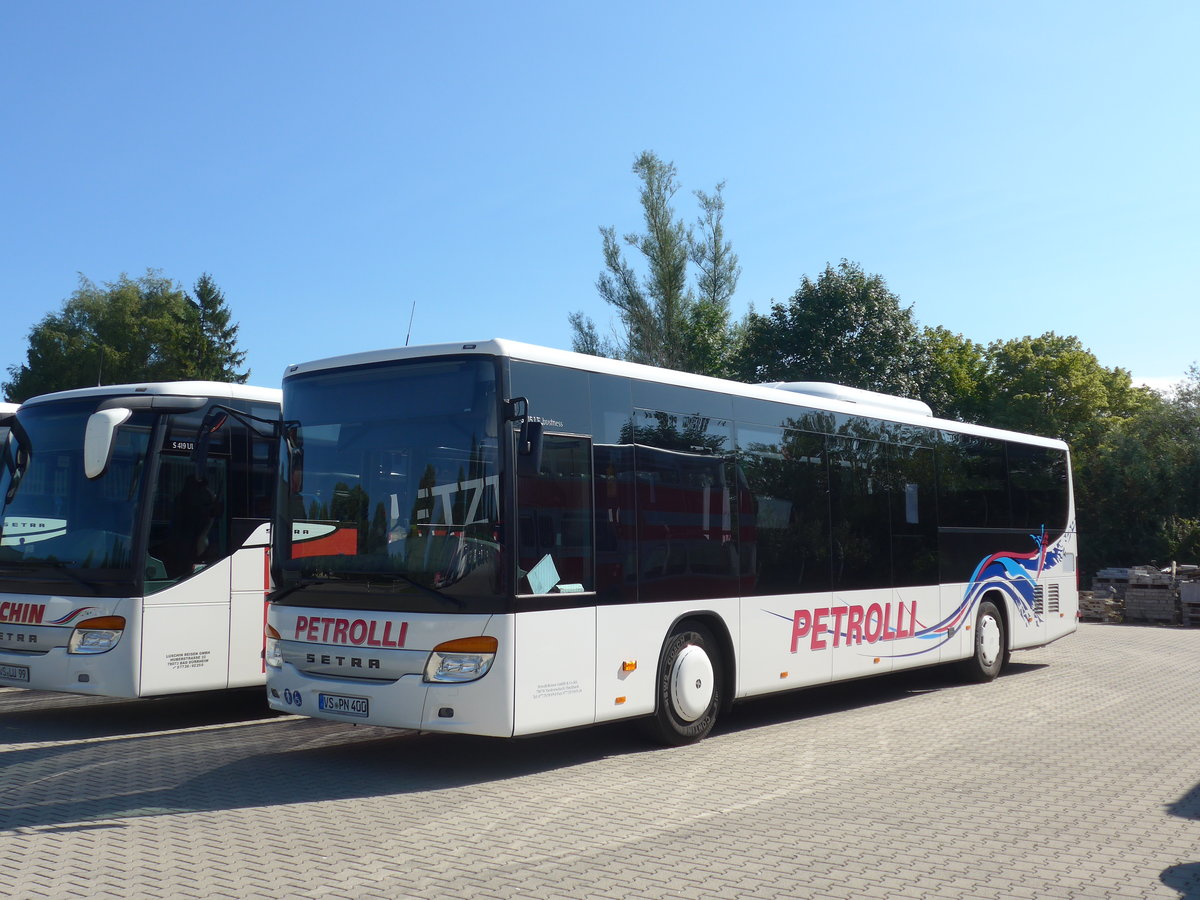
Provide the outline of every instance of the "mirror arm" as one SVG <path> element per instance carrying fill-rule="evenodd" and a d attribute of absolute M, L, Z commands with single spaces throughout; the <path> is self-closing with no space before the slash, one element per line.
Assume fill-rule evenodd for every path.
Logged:
<path fill-rule="evenodd" d="M 194 467 L 194 475 L 197 481 L 204 481 L 206 477 L 209 444 L 213 434 L 223 426 L 228 417 L 232 416 L 260 437 L 270 437 L 278 439 L 284 426 L 280 419 L 267 419 L 219 404 L 213 404 L 202 421 L 197 433 L 197 438 L 191 454 L 191 461 Z M 253 423 L 269 426 L 269 434 L 262 434 Z"/>

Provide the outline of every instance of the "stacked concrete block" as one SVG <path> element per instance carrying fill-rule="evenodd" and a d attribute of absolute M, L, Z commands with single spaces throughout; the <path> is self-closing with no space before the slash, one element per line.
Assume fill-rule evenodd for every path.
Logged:
<path fill-rule="evenodd" d="M 1191 627 L 1200 627 L 1200 581 L 1187 581 L 1180 584 L 1181 617 L 1183 626 Z"/>
<path fill-rule="evenodd" d="M 1110 623 L 1120 623 L 1123 619 L 1124 602 L 1107 590 L 1101 591 L 1079 591 L 1079 609 L 1081 619 L 1086 621 Z"/>
<path fill-rule="evenodd" d="M 1178 626 L 1181 622 L 1179 584 L 1171 574 L 1157 571 L 1131 571 L 1124 599 L 1124 621 Z"/>

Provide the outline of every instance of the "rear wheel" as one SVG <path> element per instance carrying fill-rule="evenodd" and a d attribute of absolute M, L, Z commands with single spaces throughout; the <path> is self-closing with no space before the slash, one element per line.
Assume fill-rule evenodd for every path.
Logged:
<path fill-rule="evenodd" d="M 676 746 L 695 742 L 708 735 L 716 722 L 721 701 L 720 691 L 722 663 L 715 639 L 707 628 L 695 622 L 685 622 L 678 625 L 664 644 L 659 663 L 655 715 L 648 723 L 650 736 L 664 745 Z"/>
<path fill-rule="evenodd" d="M 1009 654 L 1006 629 L 998 608 L 992 601 L 986 600 L 980 603 L 975 622 L 972 655 L 959 664 L 959 671 L 966 680 L 977 682 L 985 682 L 993 680 L 1000 673 L 1008 659 Z"/>

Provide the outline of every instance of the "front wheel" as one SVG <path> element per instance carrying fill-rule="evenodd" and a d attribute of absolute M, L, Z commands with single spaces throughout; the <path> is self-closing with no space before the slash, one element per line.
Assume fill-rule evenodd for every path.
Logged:
<path fill-rule="evenodd" d="M 667 746 L 677 746 L 696 742 L 708 735 L 716 722 L 720 706 L 721 660 L 715 639 L 703 625 L 684 622 L 675 629 L 665 642 L 659 663 L 655 714 L 648 724 L 651 737 Z"/>
<path fill-rule="evenodd" d="M 980 604 L 975 623 L 972 655 L 959 664 L 959 670 L 965 680 L 976 682 L 986 682 L 995 679 L 1007 661 L 1009 654 L 1005 624 L 994 602 L 985 600 Z"/>

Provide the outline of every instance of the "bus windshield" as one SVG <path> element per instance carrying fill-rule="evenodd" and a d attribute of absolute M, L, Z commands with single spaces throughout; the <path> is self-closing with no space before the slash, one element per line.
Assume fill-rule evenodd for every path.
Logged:
<path fill-rule="evenodd" d="M 499 589 L 500 499 L 498 468 L 498 405 L 495 362 L 476 357 L 315 372 L 286 380 L 284 388 L 285 431 L 279 511 L 284 520 L 274 531 L 276 587 L 287 593 L 289 603 L 377 607 L 465 609 L 467 599 L 495 598 Z M 300 588 L 323 585 L 310 599 Z"/>
<path fill-rule="evenodd" d="M 24 406 L 19 412 L 3 448 L 3 465 L 0 469 L 0 567 L 8 578 L 29 582 L 22 587 L 29 591 L 46 590 L 75 595 L 101 592 L 101 586 L 133 582 L 135 536 L 153 423 L 152 416 L 136 414 L 118 430 L 108 468 L 102 476 L 89 480 L 84 473 L 83 452 L 85 425 L 96 404 L 95 398 Z"/>

